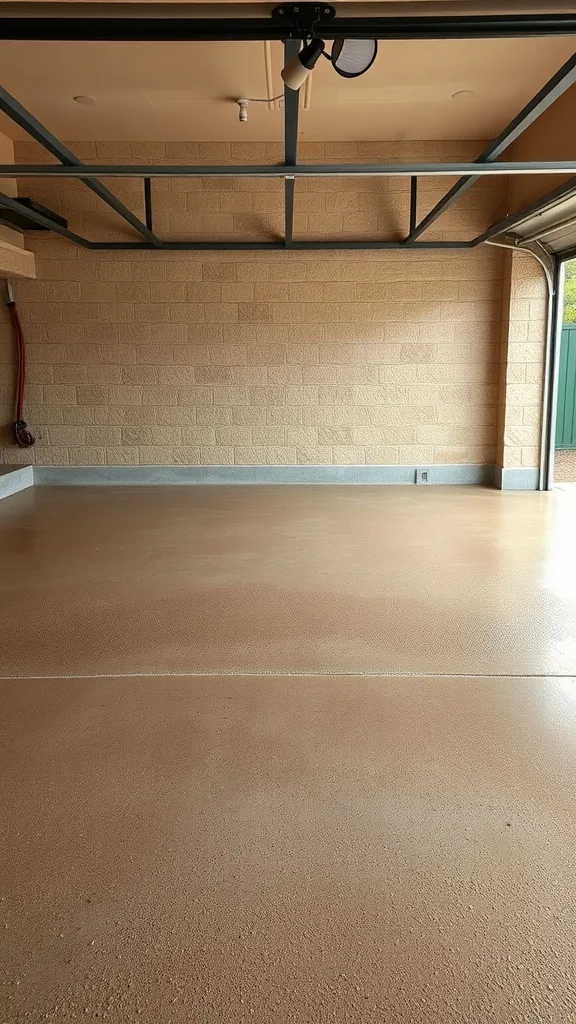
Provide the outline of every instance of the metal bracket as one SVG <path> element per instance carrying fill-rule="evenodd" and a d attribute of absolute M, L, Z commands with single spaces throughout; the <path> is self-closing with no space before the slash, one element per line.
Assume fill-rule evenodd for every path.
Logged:
<path fill-rule="evenodd" d="M 332 20 L 336 15 L 336 9 L 329 4 L 305 3 L 289 3 L 283 4 L 273 9 L 272 16 L 275 20 L 287 23 L 291 29 L 289 34 L 291 38 L 309 38 L 315 34 L 315 27 L 320 21 L 324 22 Z"/>

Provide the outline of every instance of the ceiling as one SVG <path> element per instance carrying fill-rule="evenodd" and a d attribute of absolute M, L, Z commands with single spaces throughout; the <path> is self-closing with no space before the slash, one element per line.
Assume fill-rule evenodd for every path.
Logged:
<path fill-rule="evenodd" d="M 239 124 L 235 99 L 242 97 L 268 97 L 283 90 L 280 75 L 283 52 L 281 43 L 245 42 L 115 43 L 0 41 L 1 84 L 61 138 L 78 140 L 187 141 L 279 141 L 283 134 L 282 104 L 251 103 L 248 124 Z M 301 91 L 300 135 L 306 141 L 344 141 L 490 138 L 494 137 L 575 50 L 572 38 L 543 39 L 381 42 L 377 61 L 366 75 L 356 80 L 340 79 L 327 61 L 322 61 L 311 78 L 311 88 Z M 0 129 L 15 140 L 26 136 L 5 118 Z M 79 94 L 95 98 L 95 106 L 81 106 L 73 100 Z"/>

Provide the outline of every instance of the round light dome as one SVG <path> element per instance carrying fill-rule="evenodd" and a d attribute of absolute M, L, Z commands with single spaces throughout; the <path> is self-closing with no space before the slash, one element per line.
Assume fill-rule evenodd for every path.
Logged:
<path fill-rule="evenodd" d="M 331 62 L 337 73 L 346 78 L 355 78 L 367 72 L 376 58 L 378 46 L 377 40 L 369 39 L 355 39 L 337 38 L 334 42 L 331 54 Z"/>

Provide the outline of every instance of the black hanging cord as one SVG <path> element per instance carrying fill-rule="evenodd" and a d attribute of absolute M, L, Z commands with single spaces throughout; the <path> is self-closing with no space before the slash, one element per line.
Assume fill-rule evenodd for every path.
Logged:
<path fill-rule="evenodd" d="M 9 311 L 12 323 L 17 352 L 17 376 L 15 410 L 15 421 L 13 425 L 13 438 L 16 445 L 22 448 L 28 448 L 35 444 L 36 439 L 29 429 L 24 417 L 24 406 L 26 382 L 26 358 L 25 341 L 21 324 L 13 293 L 11 282 L 7 280 L 6 284 L 7 288 L 7 296 L 6 305 Z"/>

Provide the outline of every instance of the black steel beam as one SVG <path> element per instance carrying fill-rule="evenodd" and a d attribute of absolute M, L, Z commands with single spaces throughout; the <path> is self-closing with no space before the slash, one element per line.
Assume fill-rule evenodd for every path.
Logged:
<path fill-rule="evenodd" d="M 281 251 L 285 249 L 285 241 L 166 241 L 157 245 L 147 242 L 134 242 L 92 241 L 78 235 L 35 211 L 28 211 L 28 216 L 39 225 L 55 232 L 84 248 L 103 251 Z M 346 241 L 305 240 L 292 242 L 295 250 L 370 250 L 385 249 L 396 250 L 403 249 L 422 250 L 445 249 L 467 249 L 472 247 L 473 243 L 465 241 L 417 242 L 409 246 L 397 241 Z M 21 209 L 17 200 L 0 193 L 0 208 L 13 209 Z"/>
<path fill-rule="evenodd" d="M 410 197 L 410 236 L 413 232 L 417 221 L 417 207 L 418 185 L 418 179 L 416 176 L 412 176 L 411 180 Z"/>
<path fill-rule="evenodd" d="M 12 40 L 83 41 L 214 41 L 284 40 L 290 27 L 267 17 L 239 18 L 141 17 L 71 16 L 14 17 L 7 15 L 0 18 L 0 39 Z M 349 38 L 406 39 L 466 39 L 511 38 L 576 35 L 576 14 L 532 14 L 364 17 L 354 16 L 321 21 L 315 27 L 315 33 L 326 41 L 343 35 Z"/>
<path fill-rule="evenodd" d="M 551 161 L 540 160 L 530 161 L 502 161 L 492 164 L 477 165 L 473 162 L 453 162 L 394 164 L 353 164 L 241 165 L 133 165 L 81 164 L 73 166 L 46 164 L 0 164 L 0 178 L 27 178 L 42 177 L 87 179 L 98 177 L 271 177 L 282 178 L 286 176 L 305 177 L 455 177 L 471 173 L 481 176 L 500 176 L 534 174 L 556 174 L 563 175 L 576 174 L 576 159 Z"/>
<path fill-rule="evenodd" d="M 152 197 L 151 180 L 148 176 L 144 181 L 145 214 L 146 220 L 146 227 L 152 232 L 153 224 Z"/>
<path fill-rule="evenodd" d="M 284 159 L 285 165 L 297 165 L 299 101 L 299 91 L 291 90 L 285 84 L 284 91 Z M 293 242 L 294 196 L 295 190 L 295 178 L 291 176 L 285 178 L 284 187 L 285 241 L 286 247 L 291 247 Z M 300 40 L 288 39 L 284 43 L 284 60 L 285 64 L 294 58 L 300 50 Z"/>
<path fill-rule="evenodd" d="M 475 246 L 510 231 L 532 217 L 537 215 L 545 210 L 551 205 L 576 193 L 576 176 L 568 181 L 541 197 L 522 209 L 498 222 L 493 223 L 483 233 L 472 240 Z"/>
<path fill-rule="evenodd" d="M 284 239 L 285 247 L 289 248 L 293 246 L 293 231 L 294 209 L 295 178 L 285 178 L 284 195 Z"/>
<path fill-rule="evenodd" d="M 540 116 L 562 95 L 576 82 L 576 53 L 552 77 L 500 134 L 478 157 L 478 163 L 489 163 L 494 161 Z M 479 180 L 477 174 L 461 178 L 415 227 L 411 229 L 406 241 L 413 241 L 435 222 L 441 214 Z"/>
<path fill-rule="evenodd" d="M 259 242 L 251 241 L 208 241 L 164 241 L 158 246 L 143 242 L 119 242 L 97 241 L 91 243 L 91 247 L 98 250 L 120 251 L 124 250 L 131 251 L 220 251 L 279 251 L 285 249 L 284 240 Z"/>
<path fill-rule="evenodd" d="M 163 241 L 159 247 L 143 242 L 111 242 L 101 241 L 88 243 L 90 248 L 101 250 L 118 251 L 126 250 L 135 251 L 220 251 L 281 251 L 285 249 L 284 240 L 268 242 L 218 241 Z M 472 248 L 475 244 L 470 241 L 452 241 L 418 242 L 408 245 L 401 241 L 385 241 L 381 240 L 355 241 L 300 240 L 293 241 L 292 248 L 299 251 L 334 250 L 426 250 L 459 250 Z"/>
<path fill-rule="evenodd" d="M 42 228 L 50 230 L 85 248 L 91 248 L 92 244 L 89 240 L 71 231 L 53 219 L 31 208 L 26 208 L 26 218 Z M 6 209 L 22 214 L 22 207 L 18 200 L 8 196 L 0 192 L 0 207 Z"/>
<path fill-rule="evenodd" d="M 67 167 L 82 167 L 81 161 L 6 90 L 0 86 L 0 110 L 23 129 L 37 142 Z M 150 229 L 138 219 L 108 188 L 97 181 L 86 180 L 86 185 L 101 199 L 145 238 L 153 242 L 159 241 Z"/>

